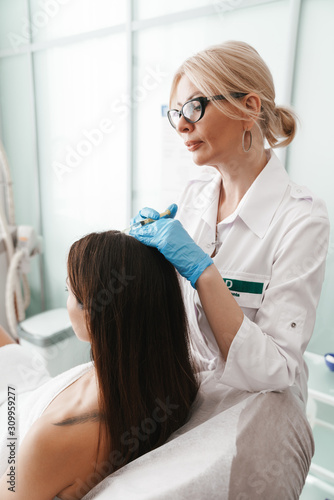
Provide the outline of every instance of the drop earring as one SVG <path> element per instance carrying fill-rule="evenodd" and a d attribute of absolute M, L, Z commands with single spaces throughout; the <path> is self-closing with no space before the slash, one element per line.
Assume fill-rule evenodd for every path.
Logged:
<path fill-rule="evenodd" d="M 250 130 L 244 130 L 242 138 L 242 148 L 245 153 L 249 152 L 251 148 L 252 144 L 252 134 Z M 245 149 L 245 138 L 246 132 L 249 132 L 250 136 L 250 143 L 248 149 Z"/>

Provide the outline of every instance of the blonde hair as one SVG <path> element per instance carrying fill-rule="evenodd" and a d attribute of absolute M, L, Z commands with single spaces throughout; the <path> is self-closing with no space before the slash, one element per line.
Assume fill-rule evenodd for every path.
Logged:
<path fill-rule="evenodd" d="M 259 126 L 263 136 L 273 148 L 286 146 L 292 142 L 296 132 L 296 125 L 297 115 L 288 107 L 275 105 L 275 90 L 272 76 L 268 67 L 256 50 L 245 42 L 237 41 L 228 41 L 219 45 L 213 46 L 196 54 L 185 61 L 176 72 L 172 84 L 170 96 L 170 101 L 174 98 L 178 84 L 183 75 L 187 76 L 203 95 L 210 96 L 221 94 L 234 106 L 234 112 L 228 109 L 223 101 L 212 101 L 213 105 L 219 108 L 228 116 L 234 119 L 244 119 L 245 115 L 250 119 L 254 119 Z M 261 98 L 261 112 L 259 116 L 253 111 L 244 106 L 241 99 L 231 97 L 230 92 L 255 93 Z M 244 117 L 242 118 L 238 110 L 242 112 Z"/>

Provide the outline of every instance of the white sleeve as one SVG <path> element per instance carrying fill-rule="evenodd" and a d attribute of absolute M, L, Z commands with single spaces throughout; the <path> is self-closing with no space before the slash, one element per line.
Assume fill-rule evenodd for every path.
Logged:
<path fill-rule="evenodd" d="M 303 354 L 312 334 L 315 322 L 316 310 L 320 296 L 324 276 L 329 234 L 329 223 L 327 218 L 309 215 L 299 215 L 290 225 L 276 250 L 269 284 L 264 294 L 262 303 L 253 321 L 246 316 L 230 347 L 221 381 L 225 384 L 242 390 L 253 391 L 282 390 L 289 386 L 293 385 L 303 366 Z"/>

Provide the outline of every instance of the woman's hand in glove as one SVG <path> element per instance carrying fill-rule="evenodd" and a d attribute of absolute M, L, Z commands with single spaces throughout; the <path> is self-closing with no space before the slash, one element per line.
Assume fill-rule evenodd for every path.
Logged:
<path fill-rule="evenodd" d="M 148 218 L 155 220 L 159 220 L 160 216 L 159 212 L 150 207 L 146 207 L 141 209 L 137 215 L 132 219 L 131 220 L 131 225 L 144 220 Z M 175 203 L 170 205 L 167 209 L 171 212 L 169 215 L 166 215 L 162 218 L 174 218 L 176 214 L 178 208 L 176 204 Z"/>
<path fill-rule="evenodd" d="M 171 262 L 182 276 L 189 280 L 194 288 L 197 280 L 204 270 L 213 263 L 212 259 L 196 244 L 178 220 L 174 220 L 170 214 L 169 218 L 159 218 L 153 222 L 137 228 L 132 229 L 129 234 L 145 244 L 156 248 L 164 255 L 167 260 Z M 152 209 L 144 209 L 140 211 L 142 218 L 148 217 L 156 219 L 157 212 Z M 134 221 L 137 222 L 142 219 L 138 219 Z"/>

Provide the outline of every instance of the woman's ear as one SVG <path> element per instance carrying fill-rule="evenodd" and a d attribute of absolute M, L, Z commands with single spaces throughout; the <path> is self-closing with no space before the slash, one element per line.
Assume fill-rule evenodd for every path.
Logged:
<path fill-rule="evenodd" d="M 246 117 L 249 119 L 244 120 L 245 128 L 249 130 L 250 130 L 256 121 L 261 111 L 261 100 L 257 93 L 250 93 L 245 96 L 245 97 L 243 101 L 244 106 L 248 109 L 247 110 L 251 112 L 253 116 L 252 118 Z"/>

